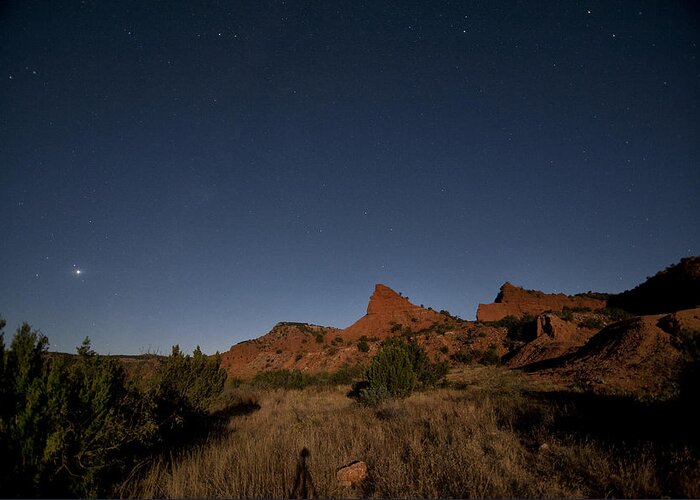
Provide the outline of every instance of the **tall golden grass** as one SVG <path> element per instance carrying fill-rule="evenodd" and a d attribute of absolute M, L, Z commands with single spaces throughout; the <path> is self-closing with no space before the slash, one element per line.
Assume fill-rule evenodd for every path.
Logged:
<path fill-rule="evenodd" d="M 140 477 L 123 483 L 120 495 L 153 498 L 281 498 L 302 496 L 297 484 L 301 450 L 308 449 L 308 496 L 318 498 L 392 497 L 397 498 L 482 497 L 659 497 L 667 493 L 654 453 L 642 447 L 632 453 L 595 442 L 556 437 L 548 431 L 555 409 L 539 408 L 533 423 L 524 429 L 517 419 L 536 404 L 522 392 L 526 386 L 521 376 L 494 368 L 473 368 L 451 376 L 462 388 L 439 389 L 415 394 L 404 400 L 391 402 L 376 408 L 362 407 L 346 396 L 347 387 L 252 393 L 239 396 L 258 400 L 259 411 L 231 418 L 226 436 L 219 436 L 176 455 L 157 458 Z M 361 487 L 343 487 L 335 477 L 336 469 L 357 459 L 368 463 L 369 477 Z M 685 480 L 680 479 L 680 495 L 699 495 L 692 472 Z M 679 460 L 689 458 L 679 451 Z"/>

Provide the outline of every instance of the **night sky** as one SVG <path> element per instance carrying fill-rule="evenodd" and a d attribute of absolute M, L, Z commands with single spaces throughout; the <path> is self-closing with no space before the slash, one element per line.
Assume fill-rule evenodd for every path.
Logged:
<path fill-rule="evenodd" d="M 24 320 L 50 337 L 51 350 L 72 352 L 87 334 L 99 353 L 169 352 L 171 344 L 213 352 L 267 332 L 277 321 L 302 321 L 344 328 L 363 315 L 375 282 L 384 283 L 419 303 L 473 320 L 478 302 L 491 302 L 504 281 L 550 292 L 623 291 L 685 256 L 700 254 L 700 15 L 693 2 L 575 1 L 392 2 L 370 1 L 49 1 L 15 0 L 0 3 L 0 313 L 8 322 L 5 339 Z"/>

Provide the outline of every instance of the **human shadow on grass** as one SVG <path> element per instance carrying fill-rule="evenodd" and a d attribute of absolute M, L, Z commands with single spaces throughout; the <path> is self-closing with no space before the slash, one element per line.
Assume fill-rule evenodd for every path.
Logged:
<path fill-rule="evenodd" d="M 289 495 L 289 498 L 302 499 L 314 498 L 316 494 L 315 488 L 311 474 L 308 467 L 307 461 L 310 455 L 309 451 L 305 446 L 301 451 L 296 467 L 294 484 L 292 490 Z"/>

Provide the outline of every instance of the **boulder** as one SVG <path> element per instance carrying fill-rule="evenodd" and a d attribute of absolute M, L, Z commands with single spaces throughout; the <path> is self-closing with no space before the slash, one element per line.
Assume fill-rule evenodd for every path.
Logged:
<path fill-rule="evenodd" d="M 367 477 L 368 473 L 367 464 L 363 461 L 355 461 L 339 468 L 336 473 L 336 477 L 343 486 L 356 486 L 363 482 Z"/>

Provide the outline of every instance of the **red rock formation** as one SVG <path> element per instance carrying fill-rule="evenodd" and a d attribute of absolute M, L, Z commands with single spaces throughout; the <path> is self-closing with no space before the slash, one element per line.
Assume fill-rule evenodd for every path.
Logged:
<path fill-rule="evenodd" d="M 505 364 L 510 368 L 520 368 L 535 363 L 554 358 L 574 352 L 586 343 L 599 330 L 580 326 L 575 322 L 566 321 L 553 314 L 542 314 L 536 318 L 536 338 L 521 347 Z"/>
<path fill-rule="evenodd" d="M 583 296 L 569 296 L 562 294 L 547 294 L 541 291 L 527 290 L 513 285 L 507 282 L 501 287 L 500 291 L 493 304 L 479 304 L 477 311 L 477 321 L 496 321 L 508 316 L 521 317 L 526 314 L 537 315 L 549 311 L 559 311 L 566 307 L 570 308 L 583 307 L 593 309 L 600 309 L 606 306 L 607 301 Z"/>
<path fill-rule="evenodd" d="M 622 394 L 632 393 L 656 397 L 671 396 L 683 365 L 681 353 L 675 345 L 674 338 L 681 330 L 700 330 L 700 308 L 675 312 L 671 315 L 653 315 L 637 317 L 611 324 L 594 336 L 581 348 L 570 356 L 553 361 L 550 366 L 534 372 L 536 376 L 570 385 L 583 384 L 601 393 Z"/>
<path fill-rule="evenodd" d="M 408 327 L 414 332 L 443 321 L 445 317 L 439 313 L 414 305 L 407 299 L 383 284 L 377 284 L 368 304 L 366 315 L 350 326 L 343 330 L 343 337 L 347 340 L 358 340 L 361 336 L 374 337 L 382 339 L 396 334 L 396 331 L 392 332 L 392 328 L 398 328 L 393 325 L 399 325 L 403 327 Z"/>
<path fill-rule="evenodd" d="M 377 350 L 376 342 L 372 342 L 368 352 L 360 352 L 357 347 L 357 341 L 362 337 L 381 339 L 399 335 L 408 328 L 414 332 L 433 326 L 439 322 L 445 322 L 448 318 L 441 314 L 415 305 L 385 285 L 377 284 L 368 304 L 366 315 L 345 330 L 300 323 L 279 323 L 267 334 L 257 339 L 238 343 L 222 356 L 222 366 L 232 376 L 248 378 L 253 376 L 259 371 L 278 369 L 297 369 L 310 372 L 333 371 L 346 364 L 351 365 L 368 362 Z"/>

